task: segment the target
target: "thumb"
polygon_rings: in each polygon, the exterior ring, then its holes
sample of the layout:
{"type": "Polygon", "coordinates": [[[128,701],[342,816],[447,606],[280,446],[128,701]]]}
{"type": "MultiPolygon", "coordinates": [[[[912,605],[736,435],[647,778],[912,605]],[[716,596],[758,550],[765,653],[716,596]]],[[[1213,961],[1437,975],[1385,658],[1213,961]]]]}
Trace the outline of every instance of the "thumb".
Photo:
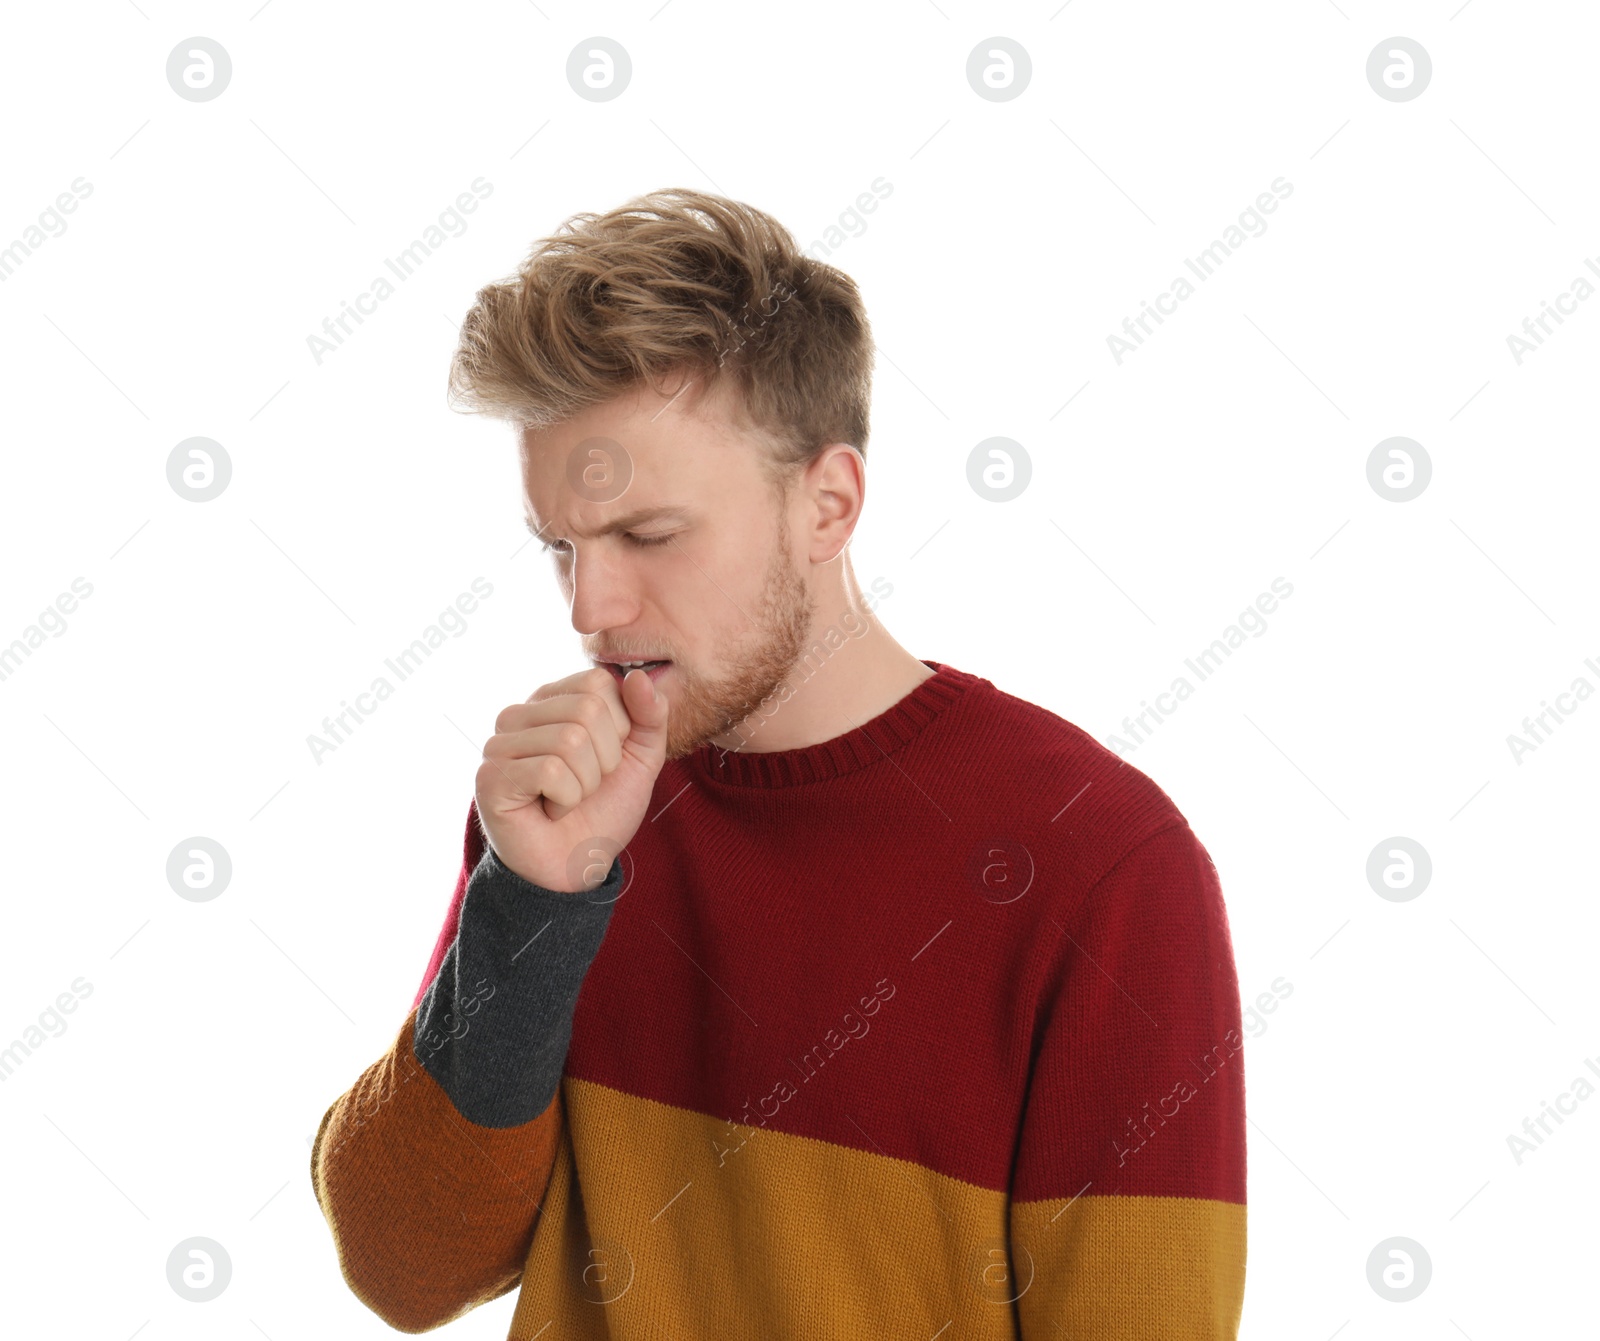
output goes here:
{"type": "Polygon", "coordinates": [[[640,668],[626,674],[622,683],[621,693],[632,724],[626,743],[635,749],[651,767],[659,769],[665,758],[667,738],[668,703],[664,694],[657,690],[648,673],[640,668]]]}

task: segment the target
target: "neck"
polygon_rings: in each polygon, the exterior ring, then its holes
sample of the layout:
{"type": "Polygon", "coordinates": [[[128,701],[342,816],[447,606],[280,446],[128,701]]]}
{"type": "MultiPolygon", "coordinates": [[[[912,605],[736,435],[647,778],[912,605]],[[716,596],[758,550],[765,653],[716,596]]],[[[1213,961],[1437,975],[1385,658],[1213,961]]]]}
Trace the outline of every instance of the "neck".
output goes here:
{"type": "Polygon", "coordinates": [[[844,734],[886,711],[935,672],[895,641],[866,605],[852,575],[847,573],[848,592],[841,586],[819,601],[803,652],[768,702],[730,731],[711,739],[720,749],[756,753],[802,748],[844,734]]]}

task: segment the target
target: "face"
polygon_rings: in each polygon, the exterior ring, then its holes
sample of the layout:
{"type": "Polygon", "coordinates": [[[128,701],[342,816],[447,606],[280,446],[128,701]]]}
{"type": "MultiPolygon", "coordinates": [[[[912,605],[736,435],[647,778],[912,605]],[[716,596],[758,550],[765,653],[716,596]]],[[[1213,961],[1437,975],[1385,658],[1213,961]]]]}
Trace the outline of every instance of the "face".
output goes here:
{"type": "Polygon", "coordinates": [[[677,397],[643,388],[542,431],[523,429],[518,437],[528,525],[545,545],[586,655],[598,665],[640,660],[668,661],[651,675],[670,703],[667,757],[676,759],[710,741],[737,748],[735,728],[781,685],[808,645],[815,602],[802,561],[801,519],[792,497],[782,500],[761,464],[768,445],[739,431],[729,415],[730,378],[690,409],[690,392],[677,397]]]}

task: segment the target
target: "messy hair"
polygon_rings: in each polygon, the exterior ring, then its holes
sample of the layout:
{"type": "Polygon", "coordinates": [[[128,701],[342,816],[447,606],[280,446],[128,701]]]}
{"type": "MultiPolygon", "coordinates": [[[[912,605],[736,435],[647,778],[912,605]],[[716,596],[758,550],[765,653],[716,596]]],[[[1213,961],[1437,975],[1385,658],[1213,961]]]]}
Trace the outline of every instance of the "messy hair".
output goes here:
{"type": "Polygon", "coordinates": [[[448,398],[453,407],[542,430],[642,385],[669,395],[675,376],[696,382],[691,401],[708,392],[727,372],[737,386],[734,415],[770,447],[764,466],[783,482],[831,442],[845,442],[866,454],[873,344],[863,302],[852,277],[799,251],[792,234],[773,218],[749,205],[685,188],[651,192],[605,213],[575,213],[554,234],[538,240],[514,276],[480,289],[465,319],[450,369],[448,398]]]}

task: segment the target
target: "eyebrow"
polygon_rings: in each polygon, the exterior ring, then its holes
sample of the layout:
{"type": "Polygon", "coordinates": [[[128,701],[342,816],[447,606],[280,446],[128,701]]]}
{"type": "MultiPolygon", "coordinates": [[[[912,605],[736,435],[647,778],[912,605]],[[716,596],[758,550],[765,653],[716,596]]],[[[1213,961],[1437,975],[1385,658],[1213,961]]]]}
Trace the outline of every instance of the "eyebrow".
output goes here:
{"type": "MultiPolygon", "coordinates": [[[[689,508],[684,504],[671,503],[640,508],[611,520],[589,532],[588,538],[622,533],[660,519],[683,519],[691,515],[689,508]]],[[[544,539],[540,532],[545,528],[536,528],[531,519],[524,514],[525,527],[537,538],[544,539]]]]}

